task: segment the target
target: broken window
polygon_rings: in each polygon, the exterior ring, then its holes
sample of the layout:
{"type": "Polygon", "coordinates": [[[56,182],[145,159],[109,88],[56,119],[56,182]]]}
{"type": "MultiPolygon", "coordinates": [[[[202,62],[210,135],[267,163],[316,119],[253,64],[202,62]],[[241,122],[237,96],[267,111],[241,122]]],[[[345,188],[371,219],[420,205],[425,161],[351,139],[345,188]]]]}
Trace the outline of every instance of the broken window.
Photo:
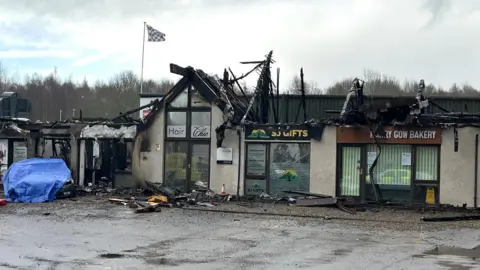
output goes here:
{"type": "Polygon", "coordinates": [[[270,174],[269,176],[270,184],[269,192],[273,195],[281,194],[286,190],[295,190],[307,192],[310,190],[310,143],[272,143],[270,146],[270,174]]]}
{"type": "Polygon", "coordinates": [[[199,93],[200,92],[193,87],[192,88],[190,92],[191,94],[191,98],[190,103],[191,101],[191,107],[210,107],[210,103],[204,99],[202,95],[199,93]]]}
{"type": "MultiPolygon", "coordinates": [[[[381,154],[374,169],[374,179],[381,193],[381,199],[393,202],[403,202],[410,201],[410,195],[412,176],[411,178],[412,150],[412,145],[385,145],[387,144],[381,146],[382,150],[381,154]]],[[[375,200],[374,192],[370,182],[368,174],[366,177],[366,196],[367,200],[375,200]]],[[[367,145],[367,152],[372,153],[378,153],[377,145],[367,145]]]]}

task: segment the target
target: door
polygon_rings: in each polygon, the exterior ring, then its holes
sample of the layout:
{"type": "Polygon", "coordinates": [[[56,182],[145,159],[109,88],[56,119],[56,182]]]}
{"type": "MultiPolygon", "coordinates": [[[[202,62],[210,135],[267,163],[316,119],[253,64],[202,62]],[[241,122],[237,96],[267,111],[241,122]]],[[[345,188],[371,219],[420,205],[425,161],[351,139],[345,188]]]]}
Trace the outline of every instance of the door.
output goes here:
{"type": "Polygon", "coordinates": [[[188,157],[188,141],[167,141],[165,145],[164,178],[163,183],[168,187],[175,188],[183,192],[187,192],[187,179],[188,157]]]}
{"type": "Polygon", "coordinates": [[[177,189],[183,192],[186,192],[192,189],[195,189],[195,182],[200,181],[207,186],[209,185],[210,153],[210,146],[208,142],[169,141],[167,140],[165,150],[165,167],[164,182],[166,186],[177,189]]]}
{"type": "Polygon", "coordinates": [[[189,174],[188,189],[195,189],[195,183],[199,181],[205,186],[209,187],[209,183],[210,155],[210,144],[207,142],[191,142],[190,147],[190,158],[188,166],[189,174]]]}
{"type": "Polygon", "coordinates": [[[338,192],[340,196],[348,196],[359,197],[361,184],[360,180],[363,172],[362,167],[361,156],[362,148],[358,146],[341,146],[341,156],[339,161],[340,165],[339,179],[338,184],[339,192],[338,192]]]}

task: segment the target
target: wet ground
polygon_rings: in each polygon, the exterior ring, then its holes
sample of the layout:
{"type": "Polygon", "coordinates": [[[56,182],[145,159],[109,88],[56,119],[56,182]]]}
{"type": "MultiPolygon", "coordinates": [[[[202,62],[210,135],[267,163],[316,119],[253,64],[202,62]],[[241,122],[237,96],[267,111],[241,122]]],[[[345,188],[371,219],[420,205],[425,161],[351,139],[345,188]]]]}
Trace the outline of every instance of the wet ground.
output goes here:
{"type": "Polygon", "coordinates": [[[83,202],[60,201],[49,204],[11,204],[0,208],[0,269],[195,269],[366,269],[479,269],[480,249],[474,248],[480,244],[480,230],[461,226],[462,222],[437,224],[433,225],[419,223],[415,226],[384,222],[332,220],[317,218],[294,218],[253,215],[216,213],[177,209],[165,209],[159,213],[134,214],[130,208],[101,202],[83,202]]]}

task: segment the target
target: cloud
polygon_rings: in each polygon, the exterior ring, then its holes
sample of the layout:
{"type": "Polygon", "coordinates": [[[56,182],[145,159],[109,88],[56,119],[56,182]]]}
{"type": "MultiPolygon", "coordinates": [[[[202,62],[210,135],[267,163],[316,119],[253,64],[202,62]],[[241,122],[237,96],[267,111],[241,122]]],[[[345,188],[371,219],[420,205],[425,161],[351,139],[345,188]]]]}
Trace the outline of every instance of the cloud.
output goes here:
{"type": "Polygon", "coordinates": [[[66,50],[2,50],[4,51],[0,51],[0,58],[4,59],[13,58],[17,59],[22,58],[43,58],[47,57],[52,58],[73,58],[77,55],[75,52],[66,50]]]}
{"type": "MultiPolygon", "coordinates": [[[[262,59],[269,50],[274,50],[274,57],[281,69],[281,85],[289,85],[289,81],[304,66],[305,78],[310,81],[314,80],[319,87],[325,87],[342,78],[362,75],[365,68],[371,68],[401,79],[423,79],[438,85],[447,86],[455,82],[469,82],[480,87],[480,80],[477,76],[480,40],[476,38],[480,23],[480,17],[473,14],[480,6],[475,0],[450,1],[446,0],[427,1],[407,0],[402,1],[388,0],[306,0],[302,1],[274,0],[142,0],[88,0],[76,1],[46,0],[40,1],[18,0],[5,0],[0,2],[0,28],[0,58],[6,54],[2,45],[19,57],[36,57],[40,55],[52,57],[62,57],[71,61],[58,69],[81,79],[87,74],[92,78],[108,78],[104,73],[97,75],[95,65],[112,74],[124,70],[132,70],[139,75],[141,68],[143,21],[166,34],[166,42],[145,44],[144,78],[177,78],[169,72],[169,63],[194,66],[210,73],[221,73],[224,68],[230,66],[239,75],[251,67],[237,64],[241,61],[262,59]]],[[[251,86],[256,78],[252,77],[248,82],[251,86]]]]}

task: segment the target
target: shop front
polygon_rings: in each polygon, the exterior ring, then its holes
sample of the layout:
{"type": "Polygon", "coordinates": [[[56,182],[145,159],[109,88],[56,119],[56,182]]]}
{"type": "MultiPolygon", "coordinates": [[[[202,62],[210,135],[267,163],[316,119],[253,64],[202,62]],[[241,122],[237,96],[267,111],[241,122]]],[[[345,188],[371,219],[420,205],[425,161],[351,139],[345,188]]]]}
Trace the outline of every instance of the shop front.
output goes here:
{"type": "Polygon", "coordinates": [[[408,127],[387,127],[384,136],[375,140],[368,128],[364,127],[337,127],[337,169],[336,190],[337,196],[350,196],[355,197],[360,201],[366,202],[379,200],[384,202],[401,203],[409,204],[414,203],[426,203],[428,193],[428,203],[439,202],[440,148],[442,141],[442,132],[440,128],[422,128],[414,126],[408,127]],[[373,166],[373,184],[370,178],[369,170],[373,166]]]}
{"type": "Polygon", "coordinates": [[[196,89],[190,85],[173,100],[166,106],[166,117],[164,155],[164,180],[166,185],[182,191],[187,191],[193,189],[195,183],[199,181],[208,187],[210,180],[210,158],[211,128],[211,105],[197,93],[196,89]]]}
{"type": "Polygon", "coordinates": [[[306,125],[247,125],[245,128],[245,141],[246,145],[245,164],[245,176],[244,181],[245,191],[245,195],[258,195],[265,193],[272,195],[280,195],[286,190],[296,190],[308,192],[310,189],[310,144],[312,129],[306,125]]]}

